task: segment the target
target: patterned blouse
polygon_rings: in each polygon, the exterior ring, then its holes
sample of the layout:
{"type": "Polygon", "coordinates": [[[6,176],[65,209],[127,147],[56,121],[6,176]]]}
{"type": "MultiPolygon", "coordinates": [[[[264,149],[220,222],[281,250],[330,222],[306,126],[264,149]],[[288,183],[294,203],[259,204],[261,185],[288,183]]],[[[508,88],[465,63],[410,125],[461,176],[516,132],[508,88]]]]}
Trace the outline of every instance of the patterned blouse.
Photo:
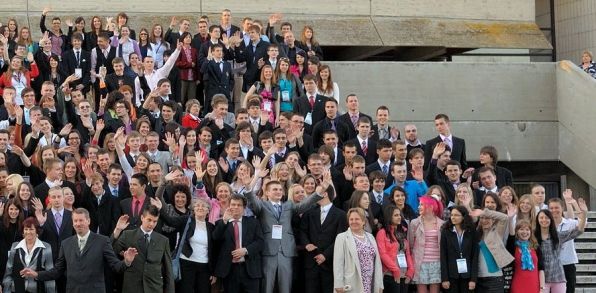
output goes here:
{"type": "Polygon", "coordinates": [[[559,244],[556,250],[553,249],[553,244],[550,238],[542,241],[540,247],[544,264],[545,282],[548,283],[557,283],[566,281],[562,264],[559,257],[561,249],[562,244],[566,242],[574,239],[578,237],[581,233],[576,227],[575,229],[566,231],[558,231],[559,244]]]}

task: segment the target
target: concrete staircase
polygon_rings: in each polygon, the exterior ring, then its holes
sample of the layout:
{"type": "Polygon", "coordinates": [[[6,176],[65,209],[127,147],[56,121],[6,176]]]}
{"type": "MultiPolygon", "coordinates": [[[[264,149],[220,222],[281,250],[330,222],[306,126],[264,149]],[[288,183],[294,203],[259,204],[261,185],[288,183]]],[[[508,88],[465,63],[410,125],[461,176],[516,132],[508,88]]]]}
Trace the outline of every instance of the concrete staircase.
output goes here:
{"type": "Polygon", "coordinates": [[[575,245],[579,260],[579,264],[577,266],[577,283],[576,292],[585,292],[596,293],[596,217],[596,212],[589,212],[588,217],[588,224],[585,233],[575,240],[575,245]]]}

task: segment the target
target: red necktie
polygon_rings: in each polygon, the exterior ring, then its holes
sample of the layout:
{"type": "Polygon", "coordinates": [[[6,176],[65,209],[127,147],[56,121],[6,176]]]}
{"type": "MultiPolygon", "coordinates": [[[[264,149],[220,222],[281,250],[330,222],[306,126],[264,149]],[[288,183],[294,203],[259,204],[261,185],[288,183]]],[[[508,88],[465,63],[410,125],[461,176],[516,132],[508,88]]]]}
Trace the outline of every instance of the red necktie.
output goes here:
{"type": "Polygon", "coordinates": [[[312,110],[313,107],[314,108],[315,101],[314,96],[310,96],[309,98],[309,102],[312,110]]]}
{"type": "Polygon", "coordinates": [[[138,216],[140,209],[140,200],[137,199],[135,202],[135,205],[133,209],[133,216],[138,216]]]}

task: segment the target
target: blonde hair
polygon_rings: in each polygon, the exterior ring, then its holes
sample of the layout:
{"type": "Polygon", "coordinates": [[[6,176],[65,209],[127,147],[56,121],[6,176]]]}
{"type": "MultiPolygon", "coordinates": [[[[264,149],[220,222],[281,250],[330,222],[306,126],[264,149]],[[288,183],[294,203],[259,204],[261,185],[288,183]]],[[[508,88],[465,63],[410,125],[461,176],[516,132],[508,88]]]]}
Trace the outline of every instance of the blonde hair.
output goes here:
{"type": "Polygon", "coordinates": [[[523,201],[527,200],[531,206],[529,214],[529,219],[525,219],[526,220],[530,221],[533,231],[536,225],[536,212],[535,205],[533,200],[533,196],[530,194],[525,194],[520,197],[517,205],[518,209],[518,211],[516,217],[516,221],[519,221],[524,220],[524,218],[520,218],[521,212],[520,206],[523,201]]]}
{"type": "Polygon", "coordinates": [[[470,197],[471,197],[470,206],[465,208],[474,209],[475,202],[474,201],[474,195],[472,190],[469,184],[467,183],[463,183],[459,185],[458,186],[455,191],[455,204],[458,205],[463,205],[460,201],[457,195],[458,191],[462,189],[466,189],[470,197]]]}

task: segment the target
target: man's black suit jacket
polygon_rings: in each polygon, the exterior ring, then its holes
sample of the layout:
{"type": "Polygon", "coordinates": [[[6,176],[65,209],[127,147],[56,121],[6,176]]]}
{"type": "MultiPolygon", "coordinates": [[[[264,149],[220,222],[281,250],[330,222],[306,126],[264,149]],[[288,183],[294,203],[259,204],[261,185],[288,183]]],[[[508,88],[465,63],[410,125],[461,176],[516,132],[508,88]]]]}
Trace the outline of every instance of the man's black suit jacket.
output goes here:
{"type": "MultiPolygon", "coordinates": [[[[241,228],[242,238],[242,247],[247,249],[248,253],[245,257],[245,264],[247,273],[250,278],[261,278],[263,269],[261,261],[261,253],[263,248],[264,242],[263,234],[261,226],[258,220],[252,217],[242,217],[241,228]]],[[[231,270],[232,262],[231,252],[236,249],[235,244],[233,224],[231,220],[224,224],[223,220],[218,220],[215,225],[212,236],[214,241],[220,244],[220,250],[216,265],[214,275],[220,278],[224,278],[228,276],[231,270]]]]}
{"type": "MultiPolygon", "coordinates": [[[[465,140],[454,136],[452,136],[452,143],[453,147],[451,151],[451,159],[460,162],[462,170],[466,170],[468,165],[467,166],[466,155],[465,140]]],[[[436,144],[442,142],[441,138],[442,137],[438,136],[430,140],[426,141],[424,150],[425,156],[424,169],[426,170],[430,161],[432,157],[432,154],[436,144]]]]}
{"type": "MultiPolygon", "coordinates": [[[[325,102],[330,98],[317,94],[315,97],[315,102],[312,108],[309,102],[309,98],[307,95],[299,97],[293,100],[293,109],[294,113],[298,113],[306,118],[307,115],[310,111],[312,114],[312,119],[311,130],[318,122],[323,120],[326,116],[325,107],[325,102]]],[[[308,130],[307,126],[305,123],[305,130],[308,130]]],[[[308,133],[312,135],[312,132],[308,133]]]]}
{"type": "Polygon", "coordinates": [[[326,271],[333,271],[333,256],[335,239],[338,234],[346,231],[347,227],[346,213],[342,210],[334,206],[330,208],[323,223],[321,225],[321,208],[317,206],[303,214],[300,229],[300,245],[305,246],[308,244],[314,244],[317,248],[311,252],[305,252],[304,267],[309,270],[317,265],[313,257],[319,254],[324,254],[326,261],[319,266],[326,271]]]}
{"type": "Polygon", "coordinates": [[[82,72],[82,77],[78,80],[70,83],[71,87],[75,87],[81,83],[84,87],[84,92],[88,92],[90,83],[91,56],[88,51],[82,50],[80,52],[79,62],[78,63],[73,49],[63,52],[62,61],[61,65],[62,65],[64,71],[69,75],[75,74],[75,68],[80,68],[82,72]]]}
{"type": "Polygon", "coordinates": [[[205,61],[201,67],[201,71],[203,74],[203,80],[206,81],[205,90],[206,96],[210,99],[216,94],[223,94],[227,97],[230,98],[234,85],[234,76],[232,72],[232,68],[230,63],[222,60],[223,68],[223,72],[220,68],[220,66],[215,60],[205,61]]]}
{"type": "MultiPolygon", "coordinates": [[[[348,127],[348,139],[355,139],[358,133],[351,120],[350,114],[347,112],[339,116],[339,120],[348,127]]],[[[362,117],[368,117],[372,124],[372,118],[368,115],[361,112],[359,112],[359,118],[362,117]]]]}
{"type": "Polygon", "coordinates": [[[72,212],[68,210],[64,209],[60,230],[57,230],[56,224],[55,217],[52,210],[48,210],[46,214],[47,218],[45,223],[41,226],[42,230],[42,234],[40,236],[40,240],[44,241],[50,244],[52,248],[52,253],[54,261],[58,258],[62,242],[73,235],[74,235],[74,232],[72,220],[72,212]]]}
{"type": "Polygon", "coordinates": [[[356,138],[349,141],[353,143],[356,145],[357,150],[357,154],[365,158],[366,164],[367,165],[369,165],[373,163],[378,159],[378,155],[376,150],[377,146],[376,141],[373,140],[369,138],[367,141],[367,153],[365,154],[362,149],[362,146],[359,141],[358,138],[356,138]]]}
{"type": "Polygon", "coordinates": [[[267,41],[260,40],[257,44],[255,48],[252,42],[247,46],[244,45],[244,42],[241,42],[241,45],[235,49],[235,60],[238,62],[246,62],[246,71],[243,76],[243,82],[242,91],[247,92],[249,88],[253,85],[255,81],[259,80],[261,70],[258,66],[258,60],[262,58],[264,60],[268,58],[267,52],[269,45],[267,41]]]}

